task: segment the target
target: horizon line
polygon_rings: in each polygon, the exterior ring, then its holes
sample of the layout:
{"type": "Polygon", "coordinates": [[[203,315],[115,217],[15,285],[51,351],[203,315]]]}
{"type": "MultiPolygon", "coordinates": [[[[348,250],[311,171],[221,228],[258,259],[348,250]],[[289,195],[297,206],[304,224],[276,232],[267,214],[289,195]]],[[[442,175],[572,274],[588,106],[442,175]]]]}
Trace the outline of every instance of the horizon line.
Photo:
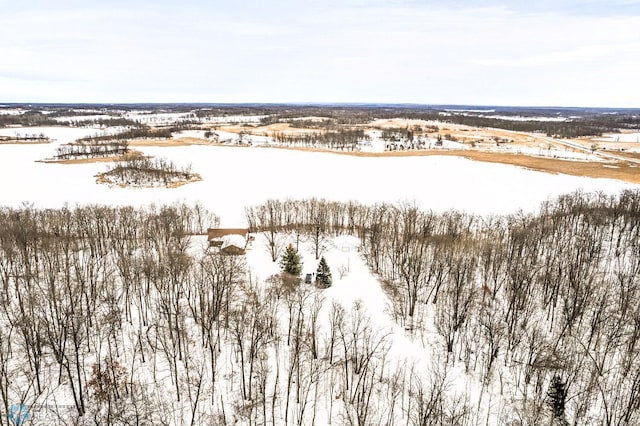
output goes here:
{"type": "Polygon", "coordinates": [[[12,106],[86,106],[194,106],[204,107],[225,106],[285,106],[308,107],[338,107],[342,106],[351,107],[385,107],[408,108],[416,107],[437,109],[448,108],[482,108],[486,109],[493,108],[534,109],[579,110],[591,110],[640,111],[640,107],[578,106],[548,105],[543,106],[531,105],[472,104],[425,103],[405,102],[46,102],[0,102],[0,108],[12,106]]]}

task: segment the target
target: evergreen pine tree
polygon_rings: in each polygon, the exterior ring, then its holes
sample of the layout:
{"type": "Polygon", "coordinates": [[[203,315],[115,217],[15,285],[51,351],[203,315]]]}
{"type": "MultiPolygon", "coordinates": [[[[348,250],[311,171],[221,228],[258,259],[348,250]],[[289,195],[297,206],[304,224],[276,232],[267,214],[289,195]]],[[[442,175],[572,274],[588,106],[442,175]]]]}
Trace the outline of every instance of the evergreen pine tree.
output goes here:
{"type": "Polygon", "coordinates": [[[318,266],[316,273],[316,279],[318,283],[324,287],[330,287],[332,284],[332,278],[330,269],[324,257],[322,257],[318,266]]]}
{"type": "Polygon", "coordinates": [[[286,273],[292,275],[296,276],[300,276],[302,269],[302,263],[299,255],[297,251],[290,243],[286,250],[281,259],[280,264],[281,270],[286,273]]]}
{"type": "Polygon", "coordinates": [[[567,392],[566,385],[565,383],[559,375],[555,375],[552,379],[547,395],[548,395],[549,401],[548,402],[552,412],[553,418],[557,420],[559,424],[564,425],[568,424],[565,419],[564,415],[567,392]]]}

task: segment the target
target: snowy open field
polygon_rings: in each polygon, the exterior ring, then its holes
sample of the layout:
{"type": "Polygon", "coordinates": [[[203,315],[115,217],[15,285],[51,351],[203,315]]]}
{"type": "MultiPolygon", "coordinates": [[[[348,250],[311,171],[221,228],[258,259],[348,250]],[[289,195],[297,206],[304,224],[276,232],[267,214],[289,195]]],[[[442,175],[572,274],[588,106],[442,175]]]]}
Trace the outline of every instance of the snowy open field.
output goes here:
{"type": "Polygon", "coordinates": [[[640,143],[640,133],[619,133],[617,134],[606,134],[602,136],[604,137],[598,138],[593,139],[595,140],[605,142],[619,142],[640,143]]]}
{"type": "Polygon", "coordinates": [[[27,202],[44,207],[56,207],[65,204],[99,203],[140,205],[184,200],[190,202],[198,201],[221,216],[222,225],[243,225],[243,210],[246,205],[259,203],[270,198],[297,198],[314,197],[338,200],[357,200],[363,203],[414,201],[422,208],[442,211],[453,208],[483,214],[512,212],[522,209],[529,211],[538,207],[541,202],[557,195],[577,190],[614,192],[634,186],[617,180],[585,178],[541,173],[511,166],[476,162],[460,158],[443,156],[382,158],[356,157],[275,149],[203,146],[165,147],[140,147],[145,154],[169,158],[180,166],[192,163],[194,171],[202,176],[203,181],[172,189],[133,189],[110,187],[95,183],[94,175],[106,170],[106,164],[88,164],[66,165],[35,162],[52,156],[56,145],[101,132],[96,128],[55,128],[22,128],[0,129],[0,134],[7,135],[42,132],[55,139],[54,143],[34,146],[0,145],[0,197],[2,204],[15,205],[27,202]]]}

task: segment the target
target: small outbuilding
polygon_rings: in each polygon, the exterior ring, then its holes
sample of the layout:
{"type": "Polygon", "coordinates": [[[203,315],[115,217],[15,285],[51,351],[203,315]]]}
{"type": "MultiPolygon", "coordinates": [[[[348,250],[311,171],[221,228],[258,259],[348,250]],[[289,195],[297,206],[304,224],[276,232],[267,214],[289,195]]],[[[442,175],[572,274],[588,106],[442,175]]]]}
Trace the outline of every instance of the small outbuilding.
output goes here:
{"type": "Polygon", "coordinates": [[[249,230],[246,228],[210,228],[207,233],[210,247],[218,247],[221,253],[232,255],[240,255],[245,254],[249,239],[249,230]]]}
{"type": "Polygon", "coordinates": [[[220,249],[221,253],[231,255],[242,255],[246,253],[247,240],[243,236],[236,234],[224,236],[220,249]]]}

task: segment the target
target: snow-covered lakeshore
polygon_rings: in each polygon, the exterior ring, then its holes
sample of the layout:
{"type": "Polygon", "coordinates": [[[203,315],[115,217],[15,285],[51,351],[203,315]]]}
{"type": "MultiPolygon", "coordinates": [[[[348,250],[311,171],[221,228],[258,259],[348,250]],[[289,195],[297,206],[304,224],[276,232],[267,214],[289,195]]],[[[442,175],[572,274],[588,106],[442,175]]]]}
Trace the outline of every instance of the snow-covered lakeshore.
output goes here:
{"type": "Polygon", "coordinates": [[[635,186],[621,181],[548,174],[505,165],[483,163],[447,156],[380,158],[356,157],[275,149],[207,146],[153,147],[140,148],[145,154],[168,158],[180,166],[191,164],[194,172],[202,175],[202,181],[171,189],[142,189],[109,187],[97,184],[94,176],[106,170],[105,164],[77,164],[71,165],[47,164],[36,162],[52,156],[56,145],[84,136],[99,133],[99,128],[50,128],[0,129],[0,134],[42,132],[56,140],[52,144],[33,146],[0,145],[0,198],[5,205],[18,205],[25,202],[44,207],[93,203],[137,206],[152,203],[170,203],[175,201],[200,202],[220,216],[223,225],[243,224],[243,210],[246,205],[259,203],[271,198],[325,198],[339,201],[354,200],[364,203],[411,201],[423,209],[441,212],[452,208],[480,214],[512,213],[520,209],[530,211],[537,208],[542,201],[579,189],[612,193],[635,186]]]}

